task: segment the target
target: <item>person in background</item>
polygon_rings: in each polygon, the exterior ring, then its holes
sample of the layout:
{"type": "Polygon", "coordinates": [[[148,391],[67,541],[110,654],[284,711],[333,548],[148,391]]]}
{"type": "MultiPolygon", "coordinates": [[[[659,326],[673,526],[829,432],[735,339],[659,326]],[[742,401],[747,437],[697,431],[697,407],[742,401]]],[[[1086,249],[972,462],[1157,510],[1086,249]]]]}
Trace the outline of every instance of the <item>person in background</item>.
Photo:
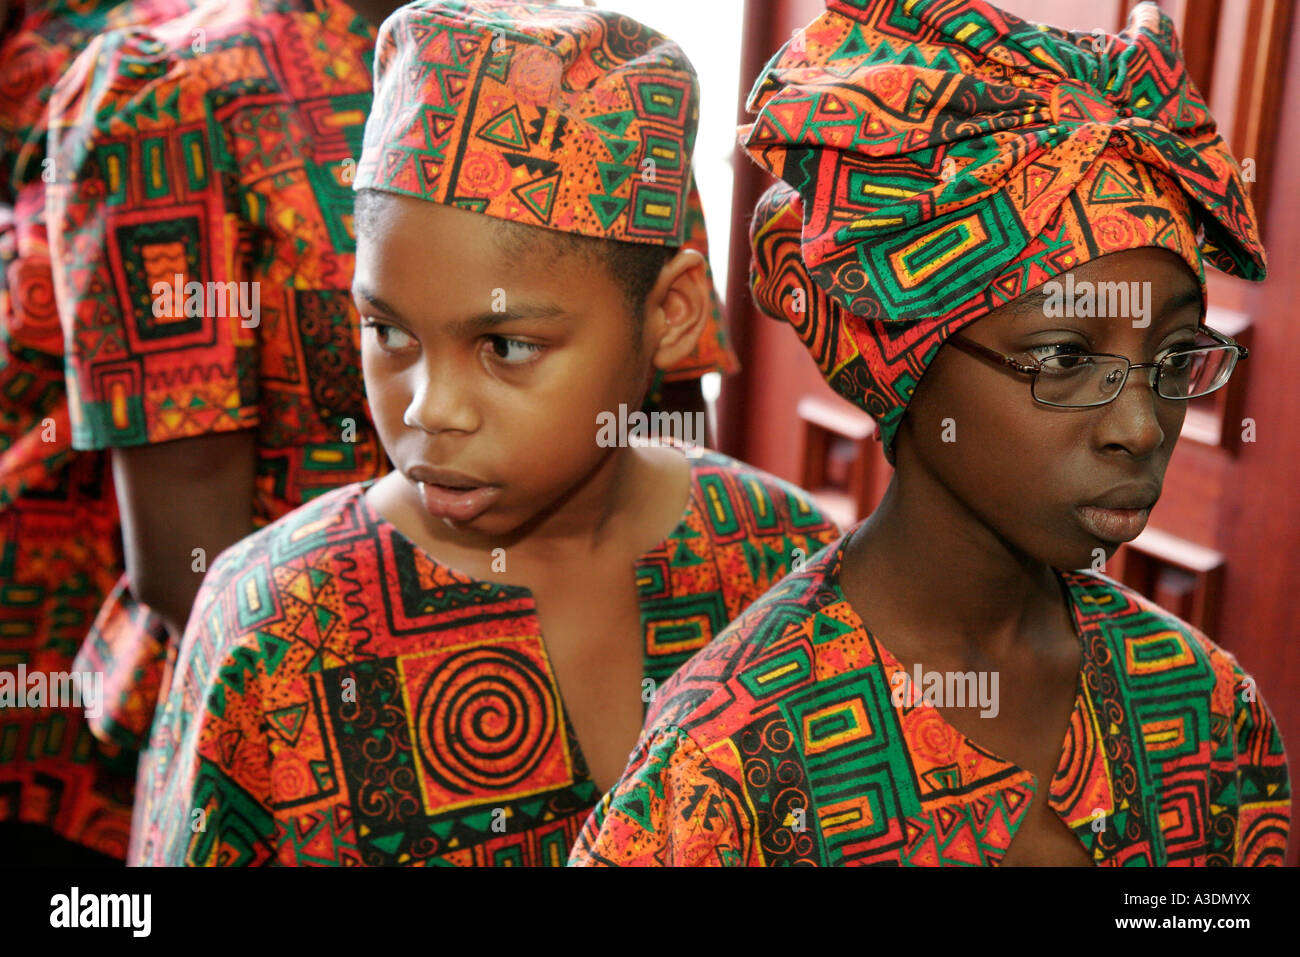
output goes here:
{"type": "MultiPolygon", "coordinates": [[[[110,866],[125,857],[136,756],[134,749],[95,740],[90,725],[102,716],[104,689],[93,679],[94,669],[74,665],[74,658],[123,569],[118,513],[105,453],[73,450],[64,380],[64,341],[55,307],[45,206],[47,181],[57,172],[46,148],[49,94],[62,71],[99,32],[132,23],[155,23],[187,11],[194,4],[179,0],[20,3],[0,2],[0,848],[6,864],[110,866]],[[67,694],[69,673],[86,674],[71,699],[54,700],[51,689],[67,694]]],[[[157,627],[141,612],[142,626],[157,627]]]]}

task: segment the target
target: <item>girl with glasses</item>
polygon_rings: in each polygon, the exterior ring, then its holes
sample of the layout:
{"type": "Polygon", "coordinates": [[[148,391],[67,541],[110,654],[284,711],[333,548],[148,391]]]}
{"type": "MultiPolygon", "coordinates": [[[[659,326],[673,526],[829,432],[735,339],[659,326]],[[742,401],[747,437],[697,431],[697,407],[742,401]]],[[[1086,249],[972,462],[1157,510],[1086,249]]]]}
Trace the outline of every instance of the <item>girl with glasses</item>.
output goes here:
{"type": "Polygon", "coordinates": [[[1159,492],[1190,398],[1220,389],[1245,350],[1205,327],[1205,263],[1248,280],[1263,279],[1266,260],[1238,170],[1180,59],[1171,21],[1152,4],[1138,5],[1121,35],[1102,39],[1024,22],[985,3],[834,1],[769,63],[750,96],[755,122],[740,132],[748,153],[782,181],[761,200],[752,224],[754,294],[762,310],[791,324],[835,390],[873,415],[895,475],[871,517],[774,588],[661,688],[627,772],[588,821],[571,861],[578,864],[1279,865],[1286,854],[1290,793],[1283,743],[1254,679],[1206,635],[1095,569],[1141,532],[1159,492]],[[1046,308],[1050,282],[1082,289],[1125,286],[1143,299],[1116,314],[1046,308]]]}

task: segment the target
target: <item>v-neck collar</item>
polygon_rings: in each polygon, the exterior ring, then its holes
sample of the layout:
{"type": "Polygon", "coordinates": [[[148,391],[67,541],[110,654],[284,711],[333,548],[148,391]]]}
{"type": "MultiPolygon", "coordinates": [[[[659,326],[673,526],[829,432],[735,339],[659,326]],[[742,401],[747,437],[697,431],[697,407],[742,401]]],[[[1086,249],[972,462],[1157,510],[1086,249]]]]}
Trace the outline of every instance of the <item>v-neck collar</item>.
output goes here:
{"type": "MultiPolygon", "coordinates": [[[[1105,646],[1105,638],[1084,622],[1079,609],[1088,602],[1081,575],[1052,568],[1067,600],[1074,633],[1080,644],[1080,670],[1075,682],[1075,696],[1052,781],[1048,782],[1048,804],[1098,865],[1130,844],[1150,837],[1141,807],[1114,807],[1115,764],[1108,759],[1105,746],[1098,738],[1097,704],[1088,689],[1100,688],[1111,671],[1098,657],[1094,640],[1105,646]],[[1123,816],[1123,844],[1112,844],[1108,851],[1097,839],[1096,822],[1113,827],[1110,818],[1118,810],[1131,812],[1123,816]]],[[[937,708],[923,702],[911,707],[930,708],[936,721],[959,743],[954,751],[980,768],[979,777],[1002,790],[1022,786],[1035,796],[1040,784],[1033,773],[972,740],[945,720],[937,708]]],[[[862,632],[876,651],[888,688],[895,672],[907,670],[862,620],[841,588],[840,579],[844,550],[851,536],[849,531],[822,558],[831,600],[818,609],[823,612],[829,604],[841,604],[851,625],[862,632]]],[[[1025,818],[1023,813],[1009,821],[1007,843],[996,863],[1007,854],[1025,818]]],[[[1131,735],[1120,740],[1126,752],[1132,751],[1131,735]]],[[[907,705],[893,706],[900,719],[907,705]]],[[[1104,717],[1114,726],[1113,715],[1104,717]]]]}
{"type": "MultiPolygon", "coordinates": [[[[379,526],[387,526],[407,547],[432,565],[441,569],[458,584],[496,590],[501,594],[525,601],[527,613],[532,620],[539,651],[544,661],[563,725],[564,743],[569,752],[574,773],[571,787],[580,791],[592,790],[592,800],[599,796],[599,791],[576,733],[542,629],[536,599],[527,586],[478,579],[449,566],[428,552],[379,512],[365,494],[377,479],[370,479],[358,484],[356,493],[370,521],[379,526]]],[[[674,544],[691,535],[692,519],[705,514],[705,496],[700,484],[700,464],[707,459],[707,450],[673,445],[682,452],[689,469],[688,494],[686,505],[673,530],[658,543],[638,557],[632,568],[637,593],[641,598],[654,581],[653,567],[659,565],[658,557],[663,555],[671,566],[674,544]]],[[[642,608],[640,616],[642,673],[644,679],[652,671],[647,630],[650,624],[642,598],[642,608]]]]}

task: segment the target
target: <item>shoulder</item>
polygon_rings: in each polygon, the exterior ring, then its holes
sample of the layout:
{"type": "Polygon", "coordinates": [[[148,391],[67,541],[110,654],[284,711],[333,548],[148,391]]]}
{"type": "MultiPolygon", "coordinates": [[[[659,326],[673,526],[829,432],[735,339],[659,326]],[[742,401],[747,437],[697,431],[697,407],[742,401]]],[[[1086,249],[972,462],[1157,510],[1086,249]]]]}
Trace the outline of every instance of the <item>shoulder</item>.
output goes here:
{"type": "Polygon", "coordinates": [[[669,725],[643,734],[620,781],[595,807],[574,844],[570,864],[574,866],[740,866],[746,863],[752,842],[753,823],[738,779],[715,766],[686,731],[669,725]]]}
{"type": "Polygon", "coordinates": [[[91,129],[143,132],[189,122],[243,95],[254,97],[259,109],[275,109],[265,98],[284,92],[292,96],[312,90],[330,96],[340,84],[355,92],[368,91],[374,34],[357,26],[364,21],[342,3],[323,5],[336,8],[324,12],[311,3],[258,3],[253,0],[232,0],[221,3],[192,3],[169,18],[135,23],[102,33],[88,45],[55,87],[51,110],[91,129]],[[321,65],[317,52],[327,48],[340,76],[336,78],[321,65]]]}
{"type": "MultiPolygon", "coordinates": [[[[200,596],[229,588],[235,580],[251,569],[268,565],[272,566],[326,547],[341,534],[364,530],[370,523],[370,514],[365,502],[366,483],[353,483],[332,490],[308,501],[277,520],[268,524],[221,552],[209,569],[200,596]]],[[[199,610],[199,600],[194,609],[199,610]]]]}
{"type": "MultiPolygon", "coordinates": [[[[1152,728],[1157,738],[1174,723],[1204,720],[1202,758],[1209,761],[1214,843],[1223,852],[1213,857],[1237,866],[1284,863],[1290,812],[1290,782],[1283,739],[1255,678],[1244,669],[1233,654],[1217,645],[1202,631],[1124,585],[1102,575],[1072,571],[1066,578],[1077,591],[1084,627],[1098,624],[1110,647],[1120,682],[1135,699],[1134,709],[1142,719],[1155,718],[1152,728]],[[1220,827],[1219,815],[1236,819],[1220,827]]],[[[1169,754],[1168,761],[1189,760],[1185,748],[1169,754]]],[[[1150,758],[1159,765],[1163,756],[1155,751],[1150,758]]]]}
{"type": "MultiPolygon", "coordinates": [[[[82,50],[55,85],[50,98],[51,151],[60,171],[57,187],[69,170],[81,169],[91,151],[113,144],[119,139],[160,131],[196,120],[209,108],[205,93],[218,83],[216,65],[195,54],[207,18],[215,8],[206,6],[163,23],[138,23],[101,33],[82,50]]],[[[133,158],[121,157],[118,162],[133,162],[133,158]]],[[[242,0],[230,6],[247,6],[242,0]]]]}
{"type": "Polygon", "coordinates": [[[811,672],[812,647],[823,612],[834,613],[832,606],[843,604],[830,581],[844,541],[841,537],[812,558],[801,570],[786,575],[748,606],[712,641],[690,659],[659,690],[647,715],[646,730],[678,725],[700,742],[729,736],[747,721],[748,707],[762,699],[770,704],[771,695],[794,684],[803,685],[817,679],[811,672]]]}
{"type": "Polygon", "coordinates": [[[751,515],[758,530],[779,524],[788,530],[811,535],[821,534],[827,542],[838,534],[839,528],[822,510],[808,491],[758,468],[713,450],[697,447],[685,450],[692,468],[693,483],[704,495],[708,503],[714,506],[712,516],[725,522],[725,516],[739,507],[751,515]]]}
{"type": "Polygon", "coordinates": [[[1229,728],[1236,735],[1236,751],[1255,746],[1246,740],[1254,736],[1267,739],[1267,750],[1281,754],[1281,743],[1272,714],[1265,705],[1257,682],[1232,653],[1217,644],[1201,630],[1127,586],[1099,573],[1077,571],[1062,573],[1076,593],[1081,621],[1085,627],[1098,624],[1115,654],[1115,665],[1133,692],[1165,696],[1173,693],[1210,695],[1210,711],[1221,719],[1225,737],[1229,728]]]}
{"type": "Polygon", "coordinates": [[[56,88],[56,98],[66,99],[89,79],[97,80],[90,94],[100,101],[138,91],[155,81],[164,79],[173,84],[190,79],[203,71],[206,33],[220,23],[228,26],[253,19],[247,0],[235,0],[218,11],[217,7],[201,4],[189,10],[175,10],[172,17],[148,21],[142,20],[103,31],[88,44],[56,88]]]}
{"type": "Polygon", "coordinates": [[[331,491],[312,500],[226,549],[211,563],[195,600],[177,658],[176,675],[188,679],[187,672],[194,672],[207,682],[206,690],[189,689],[209,699],[220,685],[233,683],[241,688],[258,679],[257,660],[276,661],[279,678],[289,678],[293,668],[280,668],[285,644],[266,624],[289,613],[284,603],[299,586],[286,583],[294,576],[285,569],[307,570],[306,583],[328,571],[336,556],[329,553],[334,544],[369,535],[369,514],[364,504],[364,483],[354,483],[331,491]]]}
{"type": "Polygon", "coordinates": [[[1123,642],[1127,651],[1119,665],[1134,674],[1176,669],[1192,662],[1211,670],[1220,681],[1231,682],[1234,675],[1245,675],[1234,655],[1219,646],[1202,631],[1128,586],[1105,575],[1089,571],[1072,571],[1061,573],[1075,593],[1081,621],[1085,624],[1104,624],[1106,633],[1123,642]]]}
{"type": "Polygon", "coordinates": [[[834,617],[841,602],[832,580],[842,540],[820,553],[804,570],[785,576],[676,672],[656,693],[638,745],[619,784],[596,809],[575,846],[574,864],[734,864],[786,858],[785,853],[763,844],[762,834],[772,821],[782,822],[790,806],[811,807],[797,764],[799,702],[811,701],[822,681],[837,679],[815,667],[815,643],[835,640],[841,632],[834,617]],[[779,765],[795,776],[778,780],[770,770],[779,765]]]}

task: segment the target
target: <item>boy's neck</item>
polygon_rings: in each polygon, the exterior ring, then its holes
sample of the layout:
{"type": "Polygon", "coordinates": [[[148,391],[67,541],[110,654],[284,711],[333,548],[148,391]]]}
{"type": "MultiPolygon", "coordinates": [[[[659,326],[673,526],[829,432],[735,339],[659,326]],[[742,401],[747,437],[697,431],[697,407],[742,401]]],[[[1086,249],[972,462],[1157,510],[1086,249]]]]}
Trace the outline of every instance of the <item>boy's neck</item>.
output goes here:
{"type": "Polygon", "coordinates": [[[689,497],[689,465],[680,451],[669,448],[627,448],[614,448],[584,482],[516,535],[515,549],[523,556],[541,561],[567,554],[593,554],[612,544],[617,548],[630,542],[639,543],[638,556],[651,549],[671,533],[684,510],[689,497]]]}

